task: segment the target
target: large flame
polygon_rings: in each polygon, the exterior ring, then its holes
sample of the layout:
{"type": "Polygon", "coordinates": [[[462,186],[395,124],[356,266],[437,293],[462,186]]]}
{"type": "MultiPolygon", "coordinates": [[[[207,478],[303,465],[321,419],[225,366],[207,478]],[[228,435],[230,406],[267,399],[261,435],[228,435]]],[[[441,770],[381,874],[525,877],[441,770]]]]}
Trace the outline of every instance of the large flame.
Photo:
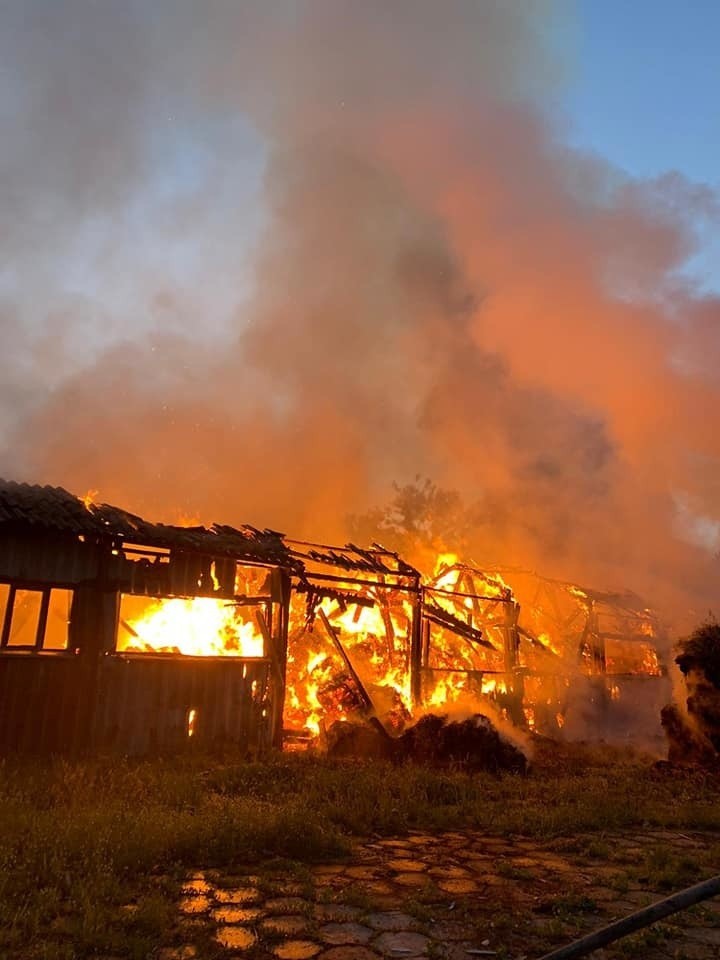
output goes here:
{"type": "MultiPolygon", "coordinates": [[[[424,587],[427,600],[462,623],[481,631],[489,646],[480,646],[450,628],[433,625],[422,676],[422,703],[412,702],[409,659],[412,606],[400,592],[365,590],[364,597],[372,606],[323,600],[308,626],[305,607],[297,598],[292,610],[285,726],[315,735],[336,720],[359,718],[374,710],[389,728],[401,726],[422,711],[451,709],[457,705],[477,711],[491,707],[501,715],[548,734],[564,728],[570,685],[582,675],[595,676],[599,669],[588,639],[582,642],[590,624],[599,630],[588,593],[573,585],[543,585],[548,596],[527,605],[523,614],[508,580],[496,572],[483,573],[461,562],[454,552],[439,553],[424,587]],[[371,707],[361,697],[353,671],[370,695],[371,707]],[[508,646],[517,641],[517,650],[508,669],[508,646]],[[512,697],[522,704],[511,714],[512,697]]],[[[621,676],[640,675],[659,676],[662,671],[654,644],[656,625],[650,612],[630,613],[628,623],[614,610],[603,612],[616,639],[603,644],[606,695],[610,701],[621,697],[621,676]]]]}
{"type": "Polygon", "coordinates": [[[191,599],[174,598],[151,601],[142,615],[123,619],[118,644],[118,651],[134,651],[174,653],[190,656],[218,656],[263,657],[264,643],[262,632],[251,620],[242,620],[240,612],[242,608],[225,600],[198,597],[191,599]]]}
{"type": "MultiPolygon", "coordinates": [[[[622,697],[622,677],[633,675],[659,676],[662,672],[655,644],[655,622],[649,611],[630,611],[594,602],[585,591],[572,585],[543,583],[535,592],[535,602],[521,607],[509,583],[498,573],[482,572],[461,562],[454,553],[441,553],[423,587],[427,616],[423,638],[422,697],[416,703],[411,687],[411,633],[416,610],[407,592],[394,587],[348,581],[308,608],[304,594],[293,593],[290,615],[285,727],[315,736],[334,721],[378,715],[386,727],[399,731],[422,711],[445,711],[459,705],[468,710],[492,709],[507,718],[546,733],[559,732],[565,725],[568,697],[573,678],[585,675],[603,684],[609,701],[622,697]],[[600,618],[605,617],[607,642],[600,631],[600,618]]],[[[121,605],[118,650],[200,656],[263,657],[267,627],[261,610],[217,598],[153,599],[125,595],[121,605]]]]}

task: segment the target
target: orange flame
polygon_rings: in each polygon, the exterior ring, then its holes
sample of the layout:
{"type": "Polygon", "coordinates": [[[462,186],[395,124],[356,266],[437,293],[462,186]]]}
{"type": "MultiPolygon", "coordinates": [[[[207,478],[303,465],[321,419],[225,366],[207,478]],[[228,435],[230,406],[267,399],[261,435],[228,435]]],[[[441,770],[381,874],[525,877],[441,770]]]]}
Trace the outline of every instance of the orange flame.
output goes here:
{"type": "Polygon", "coordinates": [[[118,651],[170,652],[190,656],[219,656],[262,657],[265,653],[262,633],[252,621],[241,621],[238,606],[219,599],[199,597],[191,599],[174,598],[151,601],[141,616],[123,619],[118,645],[118,651]]]}
{"type": "Polygon", "coordinates": [[[79,498],[84,505],[87,510],[91,510],[89,508],[97,503],[96,497],[99,495],[99,490],[95,489],[88,489],[84,496],[79,498]]]}

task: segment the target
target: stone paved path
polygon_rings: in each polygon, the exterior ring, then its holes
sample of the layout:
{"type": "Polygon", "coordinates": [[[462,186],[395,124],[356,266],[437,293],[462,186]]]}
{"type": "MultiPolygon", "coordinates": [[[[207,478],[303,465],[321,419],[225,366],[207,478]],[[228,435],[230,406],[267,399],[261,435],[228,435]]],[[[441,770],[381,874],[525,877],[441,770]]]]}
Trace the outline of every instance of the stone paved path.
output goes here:
{"type": "MultiPolygon", "coordinates": [[[[245,873],[198,872],[189,877],[183,887],[176,943],[160,950],[160,960],[202,960],[213,957],[242,956],[250,960],[474,960],[484,957],[506,960],[533,960],[544,952],[629,913],[677,889],[720,870],[713,860],[720,843],[714,835],[654,832],[583,837],[545,842],[490,837],[469,831],[432,835],[417,832],[401,839],[383,839],[358,844],[348,862],[310,867],[270,862],[245,873]]],[[[651,960],[709,960],[720,957],[720,901],[710,901],[606,951],[595,952],[593,959],[629,956],[651,960]]]]}

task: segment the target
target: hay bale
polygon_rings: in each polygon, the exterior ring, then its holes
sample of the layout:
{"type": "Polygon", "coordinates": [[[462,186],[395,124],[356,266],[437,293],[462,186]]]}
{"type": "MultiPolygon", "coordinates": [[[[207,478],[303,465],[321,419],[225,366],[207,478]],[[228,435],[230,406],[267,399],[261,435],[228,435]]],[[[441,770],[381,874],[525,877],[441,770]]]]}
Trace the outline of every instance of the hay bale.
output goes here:
{"type": "Polygon", "coordinates": [[[400,737],[405,755],[416,762],[424,762],[437,766],[460,766],[469,770],[479,770],[525,772],[527,768],[527,759],[523,753],[500,733],[489,718],[482,714],[476,714],[462,721],[448,721],[448,717],[429,714],[423,717],[400,737]]]}
{"type": "Polygon", "coordinates": [[[720,625],[715,621],[708,621],[696,629],[693,634],[681,643],[680,652],[675,660],[684,676],[687,693],[685,711],[675,704],[666,706],[661,713],[661,721],[669,742],[669,758],[670,762],[710,764],[715,763],[720,755],[720,625]]]}
{"type": "Polygon", "coordinates": [[[661,723],[668,740],[668,760],[671,764],[690,765],[699,764],[705,766],[712,765],[717,759],[718,755],[711,741],[705,736],[688,715],[683,712],[677,704],[669,704],[661,710],[661,723]]]}
{"type": "Polygon", "coordinates": [[[458,767],[471,771],[487,770],[495,772],[502,770],[524,773],[527,768],[527,759],[523,753],[500,733],[489,718],[481,714],[476,714],[462,721],[449,721],[447,716],[428,714],[398,737],[392,738],[376,724],[341,721],[333,724],[327,732],[327,754],[336,757],[360,757],[391,760],[395,762],[407,761],[439,767],[458,767]]]}
{"type": "Polygon", "coordinates": [[[331,724],[324,736],[323,746],[329,756],[340,758],[354,758],[392,760],[397,760],[397,741],[385,734],[369,723],[341,720],[331,724]]]}

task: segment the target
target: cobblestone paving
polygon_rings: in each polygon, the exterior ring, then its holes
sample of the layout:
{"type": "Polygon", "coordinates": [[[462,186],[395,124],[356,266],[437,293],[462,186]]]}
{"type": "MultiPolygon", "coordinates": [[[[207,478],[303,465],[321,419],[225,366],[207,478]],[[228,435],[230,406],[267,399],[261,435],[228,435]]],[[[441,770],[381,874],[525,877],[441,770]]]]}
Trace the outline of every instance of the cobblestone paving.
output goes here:
{"type": "MultiPolygon", "coordinates": [[[[358,844],[348,862],[310,867],[270,862],[245,873],[199,872],[189,877],[183,887],[176,944],[161,949],[160,960],[204,960],[212,957],[241,956],[251,960],[473,960],[484,957],[512,960],[534,960],[547,950],[601,926],[700,878],[695,867],[702,858],[704,875],[709,875],[707,851],[719,846],[717,837],[655,831],[639,835],[606,835],[544,842],[483,836],[474,832],[416,833],[401,839],[381,839],[358,844]]],[[[711,901],[593,957],[631,956],[651,960],[707,960],[720,957],[720,902],[711,901]]]]}

